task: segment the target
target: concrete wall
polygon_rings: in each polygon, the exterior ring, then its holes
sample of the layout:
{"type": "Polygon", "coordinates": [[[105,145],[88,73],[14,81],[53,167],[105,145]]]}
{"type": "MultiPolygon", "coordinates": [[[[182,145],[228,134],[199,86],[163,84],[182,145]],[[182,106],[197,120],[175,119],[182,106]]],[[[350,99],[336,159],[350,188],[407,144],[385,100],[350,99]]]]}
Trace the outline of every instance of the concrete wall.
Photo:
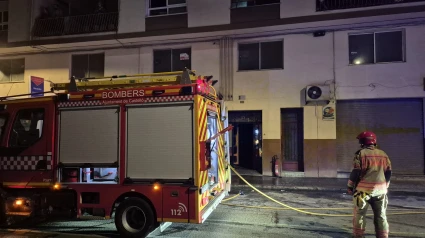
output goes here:
{"type": "MultiPolygon", "coordinates": [[[[282,159],[281,150],[281,121],[280,108],[298,108],[302,107],[302,91],[307,85],[314,84],[322,84],[333,78],[333,72],[332,33],[322,37],[316,38],[311,35],[291,35],[283,37],[250,39],[245,41],[278,40],[284,40],[284,69],[280,70],[270,70],[238,72],[238,60],[235,56],[234,63],[235,67],[234,80],[234,98],[237,99],[241,95],[245,95],[246,99],[242,105],[238,100],[228,104],[230,110],[263,110],[263,172],[268,174],[270,165],[269,163],[273,155],[278,154],[282,159]]],[[[310,140],[317,140],[336,139],[336,130],[335,121],[322,121],[321,116],[321,107],[308,106],[304,108],[304,138],[308,144],[310,140]]],[[[237,48],[237,44],[244,41],[235,42],[234,55],[238,55],[237,48]]],[[[306,165],[306,174],[310,168],[306,165]]],[[[315,154],[315,150],[308,153],[315,154]]]]}
{"type": "MultiPolygon", "coordinates": [[[[333,78],[332,69],[332,35],[327,35],[320,38],[315,38],[309,35],[291,35],[291,36],[268,38],[251,39],[246,41],[265,40],[279,40],[284,39],[284,69],[280,70],[245,71],[237,72],[238,59],[235,56],[234,63],[235,67],[234,80],[235,85],[234,94],[236,100],[240,94],[246,96],[245,102],[241,105],[238,100],[228,105],[231,110],[259,110],[267,106],[269,112],[263,112],[263,121],[268,121],[267,125],[263,125],[263,139],[280,139],[280,108],[291,107],[301,107],[301,92],[307,85],[314,84],[322,84],[333,78]]],[[[305,139],[330,138],[335,138],[335,130],[329,130],[326,126],[328,122],[321,122],[324,126],[323,131],[319,131],[319,138],[315,130],[306,130],[305,135],[305,139]]],[[[315,115],[313,109],[305,109],[306,119],[315,115]]],[[[233,54],[238,55],[237,48],[237,43],[245,41],[238,41],[235,45],[233,54]]],[[[315,126],[314,122],[307,121],[305,126],[315,126]]]]}
{"type": "Polygon", "coordinates": [[[146,5],[146,1],[142,0],[119,0],[120,4],[119,11],[120,9],[119,18],[119,27],[118,32],[120,33],[141,32],[145,31],[145,27],[146,5]]]}
{"type": "Polygon", "coordinates": [[[119,75],[128,74],[136,74],[140,73],[140,59],[141,55],[139,53],[140,49],[136,48],[131,49],[123,49],[109,50],[105,52],[105,75],[112,75],[121,74],[119,75]]]}
{"type": "MultiPolygon", "coordinates": [[[[303,106],[301,98],[301,92],[307,85],[316,84],[320,85],[333,81],[335,60],[336,92],[337,100],[368,98],[414,97],[425,97],[422,80],[425,76],[425,54],[424,56],[425,45],[422,39],[425,34],[425,26],[410,26],[405,28],[406,32],[406,50],[407,62],[369,65],[360,65],[352,66],[348,65],[348,32],[327,33],[324,37],[314,37],[309,34],[289,35],[270,38],[261,38],[235,41],[234,48],[234,94],[235,101],[227,103],[229,110],[261,110],[263,121],[263,166],[265,173],[269,171],[269,159],[275,154],[281,155],[281,141],[280,108],[304,108],[304,136],[305,172],[306,176],[336,177],[336,126],[335,121],[323,121],[321,117],[322,106],[303,106]],[[238,60],[237,44],[241,42],[261,40],[284,40],[284,69],[240,72],[237,70],[238,60]],[[246,99],[243,104],[238,101],[238,95],[245,95],[246,99]],[[374,90],[367,85],[372,83],[376,85],[374,90]],[[321,166],[317,168],[318,161],[321,166]]],[[[219,45],[211,42],[180,45],[147,47],[128,49],[105,50],[105,75],[122,74],[149,73],[153,71],[153,49],[191,47],[192,51],[192,69],[203,75],[212,75],[219,80],[219,45]]],[[[60,54],[30,55],[26,57],[26,67],[25,78],[27,81],[30,75],[39,76],[54,81],[65,81],[69,79],[70,53],[60,54]]],[[[0,84],[0,95],[5,95],[12,88],[9,94],[28,93],[28,87],[27,83],[0,84]]]]}
{"type": "Polygon", "coordinates": [[[217,25],[230,24],[230,0],[187,0],[188,18],[188,27],[196,27],[213,25],[217,25]]]}
{"type": "MultiPolygon", "coordinates": [[[[35,76],[44,78],[46,80],[50,80],[54,82],[65,82],[69,81],[70,58],[70,54],[46,54],[44,55],[30,55],[25,57],[25,65],[24,82],[10,83],[4,83],[0,84],[0,95],[11,95],[24,94],[29,93],[29,80],[30,76],[35,76]]],[[[50,90],[50,86],[47,81],[45,84],[45,91],[50,90]]]]}
{"type": "Polygon", "coordinates": [[[9,2],[9,18],[8,41],[11,42],[26,41],[30,40],[31,19],[31,15],[32,9],[31,0],[14,0],[9,2]]]}
{"type": "Polygon", "coordinates": [[[405,28],[406,42],[406,63],[396,63],[368,65],[360,65],[348,66],[348,44],[346,32],[340,32],[336,33],[336,67],[337,89],[337,99],[373,98],[424,97],[425,93],[423,89],[423,79],[425,76],[425,57],[424,52],[425,48],[425,44],[422,39],[425,35],[425,26],[413,26],[405,28]],[[376,84],[375,89],[367,85],[372,83],[376,84]]]}
{"type": "MultiPolygon", "coordinates": [[[[67,82],[69,79],[71,63],[71,55],[81,53],[79,52],[73,52],[75,53],[42,54],[25,56],[25,82],[13,83],[0,83],[0,95],[6,95],[12,86],[9,95],[28,93],[29,88],[28,81],[30,76],[38,76],[54,82],[67,82]]],[[[170,48],[170,46],[162,46],[158,47],[151,47],[105,50],[105,75],[127,74],[148,73],[153,73],[153,49],[170,48]]],[[[219,53],[218,44],[210,43],[201,43],[173,46],[171,48],[191,47],[192,49],[192,68],[204,75],[213,75],[218,78],[219,72],[219,53]]],[[[103,52],[98,50],[91,52],[83,52],[86,53],[92,53],[103,52]]],[[[48,90],[50,89],[47,84],[45,89],[48,90]]],[[[0,58],[1,59],[11,59],[7,58],[0,58]]]]}

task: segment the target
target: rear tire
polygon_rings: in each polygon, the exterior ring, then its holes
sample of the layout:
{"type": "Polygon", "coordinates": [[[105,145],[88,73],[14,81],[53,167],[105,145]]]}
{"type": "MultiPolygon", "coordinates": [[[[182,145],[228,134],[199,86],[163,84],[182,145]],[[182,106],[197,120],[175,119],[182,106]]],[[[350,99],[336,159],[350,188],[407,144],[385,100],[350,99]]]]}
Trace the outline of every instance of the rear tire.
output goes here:
{"type": "Polygon", "coordinates": [[[128,198],[121,202],[117,209],[115,215],[115,224],[118,231],[122,237],[127,237],[131,238],[140,237],[145,237],[152,231],[154,227],[156,222],[154,213],[150,205],[144,200],[140,198],[128,198]]]}

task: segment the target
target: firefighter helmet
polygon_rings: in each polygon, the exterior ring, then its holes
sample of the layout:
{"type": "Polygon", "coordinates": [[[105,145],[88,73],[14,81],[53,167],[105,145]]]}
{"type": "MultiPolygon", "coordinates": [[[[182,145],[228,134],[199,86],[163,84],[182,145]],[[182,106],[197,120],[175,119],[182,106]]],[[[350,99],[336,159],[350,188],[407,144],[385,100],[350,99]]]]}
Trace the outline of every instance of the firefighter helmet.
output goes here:
{"type": "Polygon", "coordinates": [[[376,135],[373,132],[369,131],[365,131],[361,133],[356,137],[358,139],[360,144],[367,145],[376,145],[377,139],[376,135]]]}

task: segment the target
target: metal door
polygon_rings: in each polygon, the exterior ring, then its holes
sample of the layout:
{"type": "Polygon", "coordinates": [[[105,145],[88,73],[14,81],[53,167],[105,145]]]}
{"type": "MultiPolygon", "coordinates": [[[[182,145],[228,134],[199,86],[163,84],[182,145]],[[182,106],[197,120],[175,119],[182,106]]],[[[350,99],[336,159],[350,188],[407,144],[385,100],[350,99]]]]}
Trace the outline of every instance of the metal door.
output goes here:
{"type": "Polygon", "coordinates": [[[376,99],[372,100],[356,100],[338,101],[336,108],[337,140],[337,150],[338,172],[347,172],[351,171],[352,161],[354,157],[354,153],[360,148],[356,137],[361,131],[368,130],[372,131],[377,134],[378,139],[377,141],[379,148],[382,148],[389,156],[393,165],[393,172],[399,174],[424,174],[424,147],[423,124],[423,103],[422,99],[376,99]]]}

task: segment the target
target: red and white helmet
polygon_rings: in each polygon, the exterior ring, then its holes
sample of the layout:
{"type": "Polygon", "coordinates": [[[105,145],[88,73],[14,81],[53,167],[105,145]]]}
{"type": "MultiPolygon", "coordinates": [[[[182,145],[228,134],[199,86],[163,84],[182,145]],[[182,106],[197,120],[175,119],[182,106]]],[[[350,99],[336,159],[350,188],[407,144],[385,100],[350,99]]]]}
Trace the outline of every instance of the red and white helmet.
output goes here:
{"type": "Polygon", "coordinates": [[[376,135],[372,132],[368,131],[365,131],[361,133],[356,137],[358,139],[360,144],[367,145],[376,145],[377,143],[377,139],[376,135]]]}

